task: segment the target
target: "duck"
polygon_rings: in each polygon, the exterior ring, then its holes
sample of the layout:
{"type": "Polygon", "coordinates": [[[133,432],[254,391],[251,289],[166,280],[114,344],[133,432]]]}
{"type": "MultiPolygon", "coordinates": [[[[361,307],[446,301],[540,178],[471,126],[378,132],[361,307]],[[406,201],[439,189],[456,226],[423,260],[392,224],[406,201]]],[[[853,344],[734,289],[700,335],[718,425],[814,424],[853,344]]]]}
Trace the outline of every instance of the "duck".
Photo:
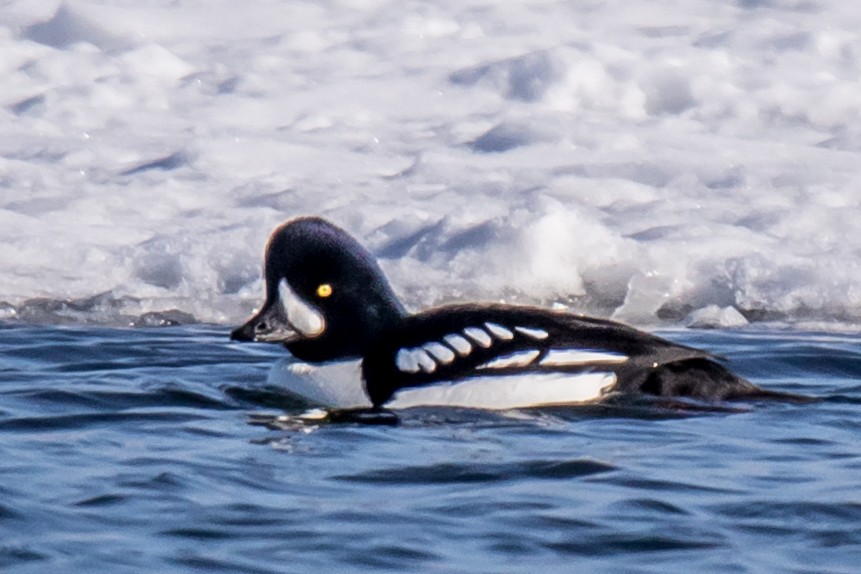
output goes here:
{"type": "Polygon", "coordinates": [[[485,409],[513,409],[548,406],[593,404],[618,396],[642,396],[714,402],[788,397],[783,393],[762,388],[728,370],[724,359],[703,350],[681,344],[612,320],[542,307],[485,302],[449,304],[414,313],[406,311],[374,256],[346,231],[321,217],[305,216],[289,220],[274,230],[267,244],[264,263],[265,299],[258,312],[230,333],[232,341],[282,344],[293,357],[279,361],[270,372],[270,381],[284,385],[287,391],[319,406],[343,409],[392,409],[425,406],[446,406],[485,409]]]}

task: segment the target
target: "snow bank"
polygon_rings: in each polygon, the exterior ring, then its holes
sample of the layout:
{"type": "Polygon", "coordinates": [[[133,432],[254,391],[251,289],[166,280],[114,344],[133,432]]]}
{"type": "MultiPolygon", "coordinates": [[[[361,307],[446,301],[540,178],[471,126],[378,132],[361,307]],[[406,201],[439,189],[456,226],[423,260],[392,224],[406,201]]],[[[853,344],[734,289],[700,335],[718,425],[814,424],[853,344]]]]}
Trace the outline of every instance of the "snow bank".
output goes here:
{"type": "Polygon", "coordinates": [[[289,217],[320,213],[350,230],[375,251],[410,308],[470,298],[562,305],[633,322],[724,326],[764,320],[861,322],[861,232],[855,220],[861,200],[860,12],[849,3],[784,0],[717,3],[704,0],[630,3],[575,1],[401,3],[384,0],[309,2],[146,0],[136,2],[12,0],[0,14],[0,131],[0,317],[40,321],[151,322],[188,319],[236,323],[259,302],[261,253],[270,229],[289,217]]]}

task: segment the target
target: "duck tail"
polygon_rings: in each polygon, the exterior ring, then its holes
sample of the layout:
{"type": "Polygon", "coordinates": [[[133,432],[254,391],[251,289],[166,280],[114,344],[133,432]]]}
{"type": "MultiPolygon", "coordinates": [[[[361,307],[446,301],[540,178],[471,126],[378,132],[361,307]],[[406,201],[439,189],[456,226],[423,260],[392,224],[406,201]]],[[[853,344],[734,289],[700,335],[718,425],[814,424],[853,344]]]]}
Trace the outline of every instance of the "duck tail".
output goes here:
{"type": "Polygon", "coordinates": [[[812,402],[814,398],[802,395],[764,389],[734,374],[721,364],[709,357],[695,357],[661,365],[650,372],[640,384],[640,392],[663,397],[686,397],[703,400],[774,400],[797,403],[812,402]]]}

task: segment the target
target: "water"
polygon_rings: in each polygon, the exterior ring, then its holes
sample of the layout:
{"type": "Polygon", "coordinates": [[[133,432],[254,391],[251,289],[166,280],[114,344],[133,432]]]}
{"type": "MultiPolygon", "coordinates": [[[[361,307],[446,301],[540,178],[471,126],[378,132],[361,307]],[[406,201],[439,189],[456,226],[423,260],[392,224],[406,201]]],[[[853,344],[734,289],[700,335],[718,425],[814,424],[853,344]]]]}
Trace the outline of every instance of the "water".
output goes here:
{"type": "Polygon", "coordinates": [[[809,394],[822,400],[808,404],[732,404],[733,409],[696,411],[642,403],[590,408],[554,408],[506,413],[429,408],[402,412],[400,426],[299,423],[294,417],[307,408],[264,382],[270,365],[284,353],[272,346],[229,344],[226,328],[200,326],[141,329],[7,325],[0,328],[0,566],[11,572],[303,572],[314,571],[551,572],[576,570],[614,572],[855,572],[861,556],[861,440],[861,336],[777,331],[670,331],[666,336],[731,356],[736,370],[768,388],[809,394]]]}

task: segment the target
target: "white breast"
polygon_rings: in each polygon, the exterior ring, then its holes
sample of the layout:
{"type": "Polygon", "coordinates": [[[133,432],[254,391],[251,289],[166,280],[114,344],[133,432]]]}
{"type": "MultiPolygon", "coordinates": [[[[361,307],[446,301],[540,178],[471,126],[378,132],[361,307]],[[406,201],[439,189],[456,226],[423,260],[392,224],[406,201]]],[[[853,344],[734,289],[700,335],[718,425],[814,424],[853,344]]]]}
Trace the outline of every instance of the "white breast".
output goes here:
{"type": "MultiPolygon", "coordinates": [[[[503,376],[480,376],[456,383],[442,383],[423,387],[402,389],[385,407],[397,409],[425,406],[446,406],[500,410],[527,407],[595,402],[607,394],[616,382],[614,373],[592,373],[577,374],[553,373],[537,373],[503,376]]],[[[283,358],[270,369],[268,381],[309,402],[332,408],[366,408],[371,406],[361,379],[361,363],[357,360],[314,365],[283,358]]]]}
{"type": "Polygon", "coordinates": [[[361,362],[357,360],[334,362],[317,365],[299,362],[291,359],[281,359],[271,369],[268,376],[268,383],[279,387],[311,403],[332,408],[367,408],[372,406],[365,392],[361,377],[361,362]]]}

